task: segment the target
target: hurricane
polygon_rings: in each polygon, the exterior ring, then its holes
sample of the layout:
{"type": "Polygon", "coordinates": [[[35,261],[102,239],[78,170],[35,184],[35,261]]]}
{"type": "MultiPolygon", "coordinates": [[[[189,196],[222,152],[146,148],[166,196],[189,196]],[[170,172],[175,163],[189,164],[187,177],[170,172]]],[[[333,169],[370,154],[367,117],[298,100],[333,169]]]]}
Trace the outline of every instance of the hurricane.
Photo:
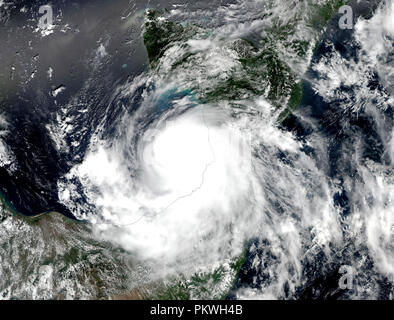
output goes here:
{"type": "MultiPolygon", "coordinates": [[[[235,0],[226,2],[203,3],[160,1],[148,4],[114,1],[117,25],[105,20],[104,25],[89,25],[97,40],[89,44],[81,59],[88,67],[82,71],[70,66],[67,84],[54,61],[38,70],[49,84],[47,93],[32,93],[35,108],[48,111],[31,112],[32,116],[20,115],[22,107],[7,95],[0,102],[12,101],[19,108],[0,108],[0,147],[1,191],[16,211],[27,212],[28,218],[8,216],[1,222],[0,242],[5,243],[13,230],[20,229],[13,236],[21,239],[37,226],[30,219],[41,213],[39,227],[43,230],[35,241],[40,244],[28,254],[36,256],[31,279],[12,285],[0,279],[1,297],[52,297],[61,294],[68,298],[139,296],[143,298],[238,299],[394,299],[394,129],[393,125],[394,85],[394,5],[392,1],[292,1],[235,0]],[[94,285],[85,286],[68,275],[84,274],[88,280],[96,264],[106,266],[93,276],[106,284],[100,293],[94,285]],[[352,28],[342,29],[338,23],[345,2],[352,10],[354,21],[352,28]],[[55,253],[50,254],[45,231],[53,229],[55,253]],[[339,285],[345,269],[355,285],[344,288],[339,285]],[[30,285],[35,279],[42,281],[41,292],[30,285]],[[13,135],[31,131],[35,134],[15,139],[13,135]]],[[[49,34],[37,34],[38,42],[53,41],[59,46],[83,37],[83,24],[67,22],[65,11],[49,34]],[[66,38],[57,40],[57,32],[66,38]]],[[[6,274],[11,262],[0,266],[0,274],[6,274]]],[[[0,250],[1,261],[6,261],[7,248],[0,250]]],[[[27,91],[37,86],[26,82],[27,91]]],[[[34,82],[34,73],[27,77],[34,82]]]]}

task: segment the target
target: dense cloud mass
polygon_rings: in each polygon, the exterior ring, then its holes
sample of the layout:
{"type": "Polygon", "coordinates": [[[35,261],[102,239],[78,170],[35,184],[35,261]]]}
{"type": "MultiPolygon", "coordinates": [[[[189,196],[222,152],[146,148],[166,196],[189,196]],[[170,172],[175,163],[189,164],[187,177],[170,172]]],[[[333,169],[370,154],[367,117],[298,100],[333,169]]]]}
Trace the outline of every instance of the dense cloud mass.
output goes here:
{"type": "MultiPolygon", "coordinates": [[[[319,119],[307,112],[308,106],[302,108],[294,114],[304,125],[313,127],[312,133],[300,140],[299,136],[279,128],[276,121],[280,113],[270,101],[262,96],[239,98],[247,111],[234,114],[227,99],[205,104],[188,92],[197,82],[200,87],[208,87],[218,78],[226,78],[239,68],[240,53],[228,46],[229,40],[259,30],[268,22],[257,17],[252,21],[234,22],[234,17],[213,36],[203,40],[192,39],[170,45],[160,61],[156,74],[136,79],[131,88],[138,91],[139,83],[154,83],[154,88],[145,89],[137,111],[123,117],[116,140],[98,142],[88,154],[83,163],[72,170],[68,178],[79,177],[91,202],[100,212],[99,216],[84,212],[79,216],[95,223],[97,235],[118,244],[146,259],[153,259],[174,267],[193,270],[196,263],[201,267],[239,255],[243,244],[257,238],[266,242],[276,261],[256,256],[253,266],[264,263],[273,280],[262,285],[263,290],[239,288],[240,296],[276,298],[282,295],[282,288],[287,285],[293,290],[305,282],[305,262],[322,253],[328,262],[352,242],[354,252],[363,251],[365,240],[376,269],[384,275],[392,276],[393,207],[392,202],[393,188],[391,174],[393,150],[392,125],[382,114],[391,108],[392,67],[388,58],[391,49],[393,4],[385,3],[378,9],[372,19],[359,18],[355,26],[353,43],[360,47],[353,53],[358,57],[347,58],[329,39],[325,40],[326,52],[313,60],[311,69],[318,75],[308,79],[312,89],[327,105],[332,101],[342,101],[333,112],[338,116],[343,113],[337,137],[318,129],[330,119],[319,119]],[[351,121],[361,115],[368,118],[382,142],[386,161],[373,162],[365,156],[365,149],[369,148],[368,134],[349,127],[351,121]],[[369,76],[376,71],[385,90],[371,90],[369,76]],[[192,53],[193,64],[186,62],[184,68],[172,68],[178,58],[192,53]],[[348,136],[351,130],[352,139],[332,143],[342,135],[348,136]],[[333,146],[343,154],[333,159],[333,146]],[[342,203],[338,198],[345,193],[349,196],[342,203]],[[236,145],[228,144],[235,139],[236,145]]],[[[352,265],[360,272],[362,262],[349,257],[339,263],[352,265]]],[[[292,68],[298,72],[306,68],[294,58],[292,68]]],[[[275,15],[280,15],[279,7],[267,8],[275,15]]],[[[254,244],[249,250],[259,250],[254,244]]],[[[178,9],[173,14],[181,15],[178,9]]]]}
{"type": "MultiPolygon", "coordinates": [[[[59,206],[88,225],[95,241],[121,248],[138,266],[133,271],[133,280],[140,274],[148,277],[144,284],[181,275],[187,279],[196,274],[225,273],[216,288],[220,295],[199,295],[193,291],[191,298],[227,297],[242,299],[340,298],[345,299],[392,298],[394,273],[394,144],[393,109],[394,67],[393,63],[394,5],[391,1],[349,1],[354,13],[354,29],[344,31],[338,27],[338,1],[240,1],[208,8],[196,8],[173,4],[168,11],[135,9],[122,17],[121,29],[139,24],[150,65],[112,84],[104,99],[101,95],[107,84],[105,64],[112,65],[110,37],[102,39],[88,59],[92,71],[80,90],[68,100],[60,100],[69,90],[69,85],[52,86],[51,95],[59,105],[45,127],[56,151],[66,163],[53,179],[59,206]],[[344,266],[353,272],[355,287],[350,290],[337,289],[341,271],[344,266]],[[104,85],[95,80],[99,74],[104,85]]],[[[0,113],[0,166],[13,172],[13,152],[2,138],[9,130],[8,115],[0,113]]],[[[129,64],[125,63],[118,68],[127,69],[129,64]]],[[[130,42],[138,43],[135,36],[130,42]]]]}

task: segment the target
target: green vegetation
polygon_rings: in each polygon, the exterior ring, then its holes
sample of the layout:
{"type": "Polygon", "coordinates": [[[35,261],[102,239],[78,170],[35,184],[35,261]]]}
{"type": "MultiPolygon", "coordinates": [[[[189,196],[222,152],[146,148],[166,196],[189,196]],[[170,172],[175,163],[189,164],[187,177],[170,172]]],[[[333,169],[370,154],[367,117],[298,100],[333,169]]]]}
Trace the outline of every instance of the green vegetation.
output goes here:
{"type": "Polygon", "coordinates": [[[210,299],[223,300],[227,297],[237,278],[239,272],[246,260],[247,254],[247,245],[239,257],[234,259],[228,264],[219,267],[210,273],[196,273],[188,279],[183,276],[173,279],[166,280],[155,285],[148,290],[146,295],[149,299],[156,300],[178,300],[201,299],[210,299]]]}
{"type": "Polygon", "coordinates": [[[150,288],[147,294],[147,298],[150,300],[191,300],[190,293],[186,284],[186,280],[184,278],[181,280],[176,280],[172,282],[168,280],[162,283],[154,285],[153,288],[150,288]]]}
{"type": "Polygon", "coordinates": [[[289,45],[297,54],[300,58],[305,58],[309,48],[310,44],[308,41],[298,40],[294,40],[294,41],[289,44],[289,45]]]}
{"type": "Polygon", "coordinates": [[[64,262],[68,265],[72,265],[78,263],[79,259],[78,253],[78,249],[74,247],[69,250],[69,251],[65,253],[64,258],[64,262]]]}
{"type": "Polygon", "coordinates": [[[185,27],[178,23],[170,21],[166,19],[161,19],[162,12],[152,9],[147,11],[146,16],[145,29],[143,34],[143,38],[150,62],[152,66],[155,66],[158,61],[162,56],[167,48],[168,45],[175,42],[183,39],[192,31],[190,27],[186,26],[185,27]]]}
{"type": "MultiPolygon", "coordinates": [[[[220,266],[211,273],[197,273],[187,279],[183,276],[174,279],[170,279],[154,287],[151,294],[148,295],[150,300],[179,300],[202,299],[209,299],[222,300],[226,298],[237,276],[238,270],[233,269],[233,267],[228,267],[220,266]]],[[[236,263],[232,263],[234,266],[236,263]]]]}
{"type": "MultiPolygon", "coordinates": [[[[214,102],[224,100],[233,101],[241,99],[248,99],[254,96],[264,96],[268,99],[278,108],[282,108],[290,98],[291,105],[301,99],[295,94],[299,92],[297,85],[297,79],[287,64],[279,58],[274,45],[278,38],[285,39],[295,30],[293,25],[282,26],[274,25],[270,34],[276,34],[276,39],[267,38],[263,41],[264,46],[261,50],[251,41],[244,38],[234,40],[227,44],[229,48],[237,52],[242,69],[236,70],[226,79],[216,81],[214,85],[203,90],[199,88],[191,88],[199,95],[201,102],[214,102]]],[[[154,69],[168,47],[175,42],[185,41],[195,34],[192,27],[185,27],[178,23],[170,21],[162,17],[162,13],[156,10],[147,10],[146,17],[144,39],[151,65],[154,69]]],[[[310,45],[305,41],[295,40],[289,44],[299,56],[305,56],[310,45]]],[[[193,61],[194,54],[186,51],[184,55],[172,65],[172,71],[193,61]]]]}
{"type": "Polygon", "coordinates": [[[219,101],[224,99],[231,100],[235,100],[240,98],[246,95],[250,96],[250,93],[257,94],[263,93],[256,87],[247,79],[241,77],[237,77],[235,75],[211,90],[209,90],[205,93],[203,101],[204,100],[207,102],[219,101]]]}
{"type": "Polygon", "coordinates": [[[69,219],[59,213],[50,212],[32,217],[27,217],[20,214],[14,209],[0,195],[0,258],[3,262],[0,268],[0,273],[7,275],[0,283],[0,288],[4,289],[9,287],[12,292],[21,292],[18,299],[31,299],[34,286],[28,286],[33,281],[37,282],[42,276],[42,272],[48,272],[48,281],[54,285],[45,288],[48,299],[63,299],[67,298],[84,299],[88,298],[97,299],[107,299],[113,295],[127,291],[129,287],[128,279],[133,267],[129,258],[123,251],[113,247],[108,243],[95,239],[88,224],[69,219]],[[68,291],[69,287],[73,287],[73,291],[68,291]]]}
{"type": "Polygon", "coordinates": [[[285,109],[280,115],[278,120],[280,124],[281,123],[298,107],[302,100],[303,94],[303,92],[302,81],[301,81],[295,85],[290,96],[287,107],[285,109]]]}
{"type": "Polygon", "coordinates": [[[295,80],[295,77],[289,67],[284,62],[280,60],[275,52],[270,48],[263,50],[261,53],[248,59],[241,59],[242,64],[247,73],[254,81],[258,85],[263,81],[268,81],[269,87],[268,99],[275,103],[283,97],[288,96],[293,89],[295,80]]]}
{"type": "Polygon", "coordinates": [[[336,14],[341,6],[345,5],[348,1],[349,0],[335,0],[333,1],[328,1],[325,3],[316,7],[316,13],[311,16],[310,23],[313,27],[317,29],[321,29],[325,27],[330,19],[336,14]]]}

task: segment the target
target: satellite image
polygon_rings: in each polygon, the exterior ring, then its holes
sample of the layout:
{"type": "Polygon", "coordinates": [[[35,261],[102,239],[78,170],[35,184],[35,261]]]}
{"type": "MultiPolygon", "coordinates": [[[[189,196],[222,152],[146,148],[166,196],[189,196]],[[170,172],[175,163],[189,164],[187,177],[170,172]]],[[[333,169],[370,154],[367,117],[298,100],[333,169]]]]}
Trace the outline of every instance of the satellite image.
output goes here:
{"type": "Polygon", "coordinates": [[[0,300],[15,300],[394,300],[394,0],[59,0],[46,1],[0,0],[0,300]]]}

